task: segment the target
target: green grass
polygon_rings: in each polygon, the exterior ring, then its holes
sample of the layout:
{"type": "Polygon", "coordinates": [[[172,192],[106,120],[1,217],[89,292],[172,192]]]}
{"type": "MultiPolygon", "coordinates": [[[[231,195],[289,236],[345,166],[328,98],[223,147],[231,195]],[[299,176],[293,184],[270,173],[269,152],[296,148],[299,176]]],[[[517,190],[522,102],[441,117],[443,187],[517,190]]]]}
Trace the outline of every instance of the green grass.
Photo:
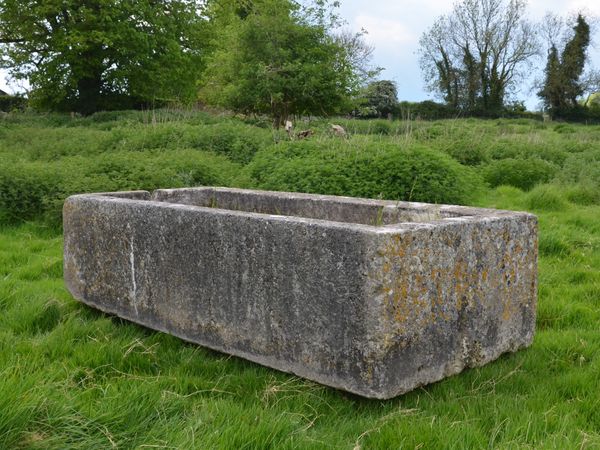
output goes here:
{"type": "MultiPolygon", "coordinates": [[[[400,145],[422,145],[446,154],[481,174],[493,161],[526,159],[528,141],[536,149],[535,160],[550,160],[557,172],[553,180],[522,190],[511,185],[484,189],[472,203],[480,206],[534,211],[540,219],[539,303],[536,338],[529,349],[505,356],[482,368],[471,370],[389,401],[367,400],[197,346],[95,311],[73,300],[62,282],[62,236],[56,225],[38,220],[0,225],[0,449],[198,448],[203,449],[259,449],[518,448],[543,449],[600,448],[600,207],[596,177],[600,172],[594,155],[600,150],[600,128],[569,125],[572,131],[527,121],[466,121],[392,123],[386,136],[372,134],[372,139],[400,145]],[[464,152],[476,152],[477,158],[465,157],[464,152]]],[[[133,168],[146,156],[154,165],[158,154],[183,151],[170,137],[157,148],[155,140],[135,134],[150,135],[158,129],[183,130],[190,135],[222,119],[162,113],[156,126],[139,112],[74,120],[60,116],[12,118],[12,122],[0,123],[0,157],[5,165],[24,167],[45,158],[60,167],[77,156],[95,166],[113,151],[125,162],[126,145],[110,146],[119,132],[153,149],[136,144],[133,168]],[[37,129],[36,139],[26,137],[37,129]]],[[[252,185],[252,176],[241,174],[245,163],[224,144],[222,151],[198,150],[212,173],[233,185],[252,185]]],[[[124,186],[141,178],[118,170],[106,179],[124,186]]],[[[178,175],[176,170],[158,181],[169,184],[178,175]]],[[[327,123],[317,123],[315,127],[326,132],[327,123]]],[[[234,123],[236,131],[249,125],[234,123]]],[[[274,137],[267,129],[267,141],[274,137]]]]}

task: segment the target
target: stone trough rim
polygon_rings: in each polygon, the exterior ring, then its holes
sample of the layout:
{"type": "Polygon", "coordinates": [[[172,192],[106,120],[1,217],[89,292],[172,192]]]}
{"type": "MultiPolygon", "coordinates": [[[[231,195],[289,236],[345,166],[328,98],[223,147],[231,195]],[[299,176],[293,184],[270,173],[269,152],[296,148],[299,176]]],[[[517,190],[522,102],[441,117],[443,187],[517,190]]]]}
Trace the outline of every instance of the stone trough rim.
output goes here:
{"type": "Polygon", "coordinates": [[[162,208],[169,208],[201,212],[209,212],[221,215],[233,215],[257,220],[309,224],[338,229],[345,229],[380,234],[390,234],[434,228],[442,228],[468,223],[492,223],[515,217],[527,217],[537,220],[537,216],[528,212],[445,204],[374,199],[357,197],[250,189],[206,186],[200,186],[191,188],[180,188],[90,193],[76,194],[66,199],[65,206],[72,199],[92,199],[125,204],[145,205],[162,208]],[[159,193],[171,193],[177,191],[207,191],[246,194],[258,193],[274,197],[284,195],[297,199],[307,199],[327,202],[336,201],[348,204],[348,206],[366,204],[397,209],[401,206],[406,206],[404,209],[416,212],[430,212],[434,207],[436,212],[448,211],[462,214],[455,217],[447,217],[438,219],[418,221],[404,221],[381,225],[373,225],[307,217],[299,215],[272,214],[209,206],[192,205],[175,202],[169,202],[157,199],[159,193]]]}

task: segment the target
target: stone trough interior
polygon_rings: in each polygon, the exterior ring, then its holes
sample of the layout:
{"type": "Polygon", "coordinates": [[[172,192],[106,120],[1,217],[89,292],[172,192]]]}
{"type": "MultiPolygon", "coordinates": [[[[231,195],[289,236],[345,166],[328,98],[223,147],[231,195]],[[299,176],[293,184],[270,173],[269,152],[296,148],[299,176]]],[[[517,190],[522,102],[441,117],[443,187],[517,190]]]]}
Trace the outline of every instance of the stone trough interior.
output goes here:
{"type": "Polygon", "coordinates": [[[444,208],[438,205],[404,202],[382,201],[340,197],[322,196],[309,196],[291,193],[285,197],[272,192],[248,191],[225,188],[188,188],[186,189],[159,189],[152,193],[142,192],[107,195],[141,200],[140,199],[193,206],[214,208],[270,215],[297,217],[374,226],[384,226],[405,223],[430,222],[460,217],[464,218],[471,217],[472,214],[444,208]]]}

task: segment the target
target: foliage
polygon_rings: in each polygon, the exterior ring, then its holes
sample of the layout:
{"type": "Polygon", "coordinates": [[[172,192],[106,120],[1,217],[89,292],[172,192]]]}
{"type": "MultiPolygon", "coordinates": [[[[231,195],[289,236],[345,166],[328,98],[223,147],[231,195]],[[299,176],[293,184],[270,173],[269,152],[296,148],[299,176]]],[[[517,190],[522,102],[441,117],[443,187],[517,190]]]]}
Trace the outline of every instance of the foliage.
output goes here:
{"type": "Polygon", "coordinates": [[[580,13],[577,17],[572,36],[566,43],[559,59],[559,52],[554,42],[550,48],[545,73],[544,85],[538,95],[543,101],[546,108],[553,116],[564,117],[574,110],[581,108],[577,100],[585,91],[581,80],[587,57],[587,52],[590,42],[590,26],[580,13]]]}
{"type": "Polygon", "coordinates": [[[27,99],[21,96],[0,95],[0,111],[9,112],[15,110],[24,110],[27,105],[27,99]]]}
{"type": "Polygon", "coordinates": [[[116,113],[95,115],[80,119],[37,116],[36,122],[31,123],[28,115],[8,117],[9,128],[0,134],[0,158],[4,162],[0,166],[0,222],[12,222],[44,217],[52,224],[59,224],[63,199],[74,193],[135,189],[200,185],[230,185],[239,177],[240,166],[234,162],[247,163],[257,150],[274,142],[271,133],[233,120],[222,119],[213,124],[200,113],[185,120],[170,118],[176,114],[156,112],[153,117],[161,122],[142,123],[149,118],[142,112],[134,114],[121,113],[121,123],[116,113]]]}
{"type": "Polygon", "coordinates": [[[228,185],[239,169],[224,158],[190,149],[181,149],[165,152],[157,151],[135,152],[115,152],[82,158],[78,156],[64,157],[55,162],[24,162],[0,167],[0,221],[13,223],[43,217],[52,225],[60,224],[62,205],[66,197],[75,193],[165,188],[204,185],[228,185]]]}
{"type": "Polygon", "coordinates": [[[493,112],[501,111],[504,105],[506,96],[517,83],[531,59],[537,52],[537,39],[535,29],[524,19],[526,3],[524,0],[462,0],[455,4],[450,15],[440,17],[430,29],[422,35],[420,42],[420,61],[424,77],[430,90],[438,94],[455,110],[493,112]]]}
{"type": "Polygon", "coordinates": [[[564,101],[562,89],[561,65],[558,51],[555,45],[552,45],[548,53],[547,61],[545,71],[545,80],[542,90],[537,94],[543,101],[546,109],[550,111],[555,111],[560,109],[564,101]]]}
{"type": "Polygon", "coordinates": [[[579,183],[590,184],[596,186],[600,186],[600,149],[596,148],[585,152],[571,154],[565,161],[563,169],[557,177],[562,181],[568,183],[579,183]]]}
{"type": "Polygon", "coordinates": [[[435,203],[454,203],[463,204],[472,199],[481,185],[474,173],[443,154],[420,146],[407,147],[373,142],[362,139],[353,141],[351,148],[333,140],[282,143],[275,148],[269,148],[258,153],[252,163],[247,166],[248,174],[258,187],[266,189],[364,197],[419,201],[435,203]]]}
{"type": "Polygon", "coordinates": [[[564,195],[568,201],[578,205],[588,206],[591,205],[600,205],[600,185],[587,182],[577,183],[567,185],[564,189],[564,195]]]}
{"type": "Polygon", "coordinates": [[[566,44],[562,54],[561,63],[561,72],[565,99],[571,107],[578,105],[577,100],[585,91],[580,83],[580,79],[583,73],[587,57],[586,53],[590,43],[590,26],[580,13],[576,20],[573,38],[566,44]]]}
{"type": "Polygon", "coordinates": [[[383,68],[379,67],[373,67],[371,63],[374,51],[374,47],[365,42],[364,35],[368,32],[364,31],[355,33],[346,29],[333,33],[333,37],[336,43],[344,51],[344,65],[351,67],[356,79],[357,85],[362,86],[367,84],[382,72],[383,68]]]}
{"type": "Polygon", "coordinates": [[[536,186],[527,194],[526,201],[527,207],[532,210],[555,211],[563,211],[568,208],[568,204],[563,195],[563,190],[558,186],[550,184],[542,184],[536,186]]]}
{"type": "MultiPolygon", "coordinates": [[[[219,10],[214,15],[215,23],[222,24],[215,50],[208,60],[207,69],[203,76],[201,96],[208,103],[218,105],[248,114],[269,114],[274,120],[275,126],[281,126],[290,115],[312,114],[325,115],[348,109],[350,96],[356,91],[359,79],[346,51],[335,38],[328,34],[329,28],[321,21],[314,21],[314,10],[307,10],[291,0],[257,0],[247,7],[241,15],[237,9],[230,11],[219,10]]],[[[323,15],[325,10],[316,2],[316,14],[323,15]]]]}
{"type": "Polygon", "coordinates": [[[415,119],[432,120],[447,119],[456,117],[457,111],[452,107],[446,104],[438,103],[432,101],[412,102],[403,101],[398,104],[400,118],[415,119]]]}
{"type": "Polygon", "coordinates": [[[115,109],[150,104],[162,99],[192,100],[196,95],[196,78],[201,61],[203,19],[198,13],[199,4],[197,0],[172,0],[168,2],[158,2],[147,0],[122,1],[110,0],[3,0],[0,4],[0,52],[2,56],[2,67],[9,68],[13,77],[28,80],[31,86],[31,101],[40,108],[89,114],[104,109],[115,109]]]}
{"type": "Polygon", "coordinates": [[[398,101],[396,84],[392,81],[388,80],[381,80],[370,82],[361,94],[363,101],[361,105],[360,115],[363,117],[387,117],[397,110],[398,101]]]}
{"type": "Polygon", "coordinates": [[[537,184],[547,182],[553,178],[557,171],[557,167],[553,164],[543,160],[534,158],[520,159],[507,158],[505,159],[493,161],[487,166],[483,170],[484,179],[493,187],[504,185],[514,186],[527,191],[537,184]]]}

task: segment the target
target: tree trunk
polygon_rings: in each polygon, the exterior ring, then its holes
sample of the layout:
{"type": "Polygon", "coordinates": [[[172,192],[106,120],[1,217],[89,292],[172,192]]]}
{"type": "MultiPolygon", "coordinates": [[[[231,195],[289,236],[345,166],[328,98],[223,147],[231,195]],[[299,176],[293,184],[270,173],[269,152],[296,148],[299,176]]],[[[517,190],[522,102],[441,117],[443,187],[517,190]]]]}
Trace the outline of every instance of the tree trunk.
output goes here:
{"type": "Polygon", "coordinates": [[[93,76],[83,77],[77,81],[78,97],[76,104],[76,110],[83,115],[90,115],[97,111],[101,108],[101,104],[100,100],[101,96],[102,80],[100,74],[94,74],[93,76]]]}

